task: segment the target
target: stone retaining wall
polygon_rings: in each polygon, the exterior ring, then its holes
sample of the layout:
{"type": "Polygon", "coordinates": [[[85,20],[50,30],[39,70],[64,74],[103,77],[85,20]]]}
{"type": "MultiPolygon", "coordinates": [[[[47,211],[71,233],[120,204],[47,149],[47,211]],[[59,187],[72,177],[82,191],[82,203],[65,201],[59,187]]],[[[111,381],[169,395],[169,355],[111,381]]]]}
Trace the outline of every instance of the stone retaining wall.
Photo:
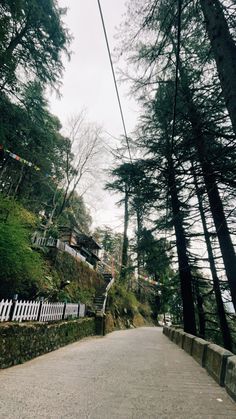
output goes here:
{"type": "Polygon", "coordinates": [[[171,340],[192,356],[200,365],[204,367],[217,383],[226,388],[226,390],[235,401],[236,399],[236,357],[230,352],[219,346],[184,332],[182,330],[171,327],[163,326],[163,333],[171,340]]]}
{"type": "Polygon", "coordinates": [[[205,361],[205,367],[211,376],[222,386],[224,386],[225,380],[226,370],[227,358],[234,355],[232,353],[217,345],[213,344],[209,344],[206,348],[205,361]]]}
{"type": "Polygon", "coordinates": [[[202,366],[205,367],[206,352],[207,346],[211,343],[200,338],[195,337],[193,341],[192,350],[192,355],[197,362],[202,366]]]}
{"type": "Polygon", "coordinates": [[[6,323],[0,325],[0,368],[6,368],[26,361],[76,341],[87,336],[96,335],[95,318],[84,318],[86,319],[73,320],[49,323],[40,323],[36,322],[32,323],[6,323]]]}
{"type": "Polygon", "coordinates": [[[234,400],[236,401],[236,356],[231,356],[227,358],[226,373],[224,383],[227,391],[234,400]]]}

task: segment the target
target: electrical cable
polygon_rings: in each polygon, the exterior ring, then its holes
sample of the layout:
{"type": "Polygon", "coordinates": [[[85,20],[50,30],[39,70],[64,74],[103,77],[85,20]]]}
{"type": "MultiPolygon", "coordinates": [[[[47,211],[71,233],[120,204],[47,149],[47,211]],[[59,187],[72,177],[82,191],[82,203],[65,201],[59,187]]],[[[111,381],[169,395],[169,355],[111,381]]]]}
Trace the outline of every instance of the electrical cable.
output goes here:
{"type": "Polygon", "coordinates": [[[131,151],[130,148],[125,121],[119,93],[117,82],[115,74],[114,67],[111,55],[107,32],[104,19],[103,12],[101,7],[100,0],[97,0],[99,10],[103,28],[106,44],[110,62],[115,88],[116,93],[120,112],[123,127],[129,155],[130,161],[132,163],[131,151]]]}

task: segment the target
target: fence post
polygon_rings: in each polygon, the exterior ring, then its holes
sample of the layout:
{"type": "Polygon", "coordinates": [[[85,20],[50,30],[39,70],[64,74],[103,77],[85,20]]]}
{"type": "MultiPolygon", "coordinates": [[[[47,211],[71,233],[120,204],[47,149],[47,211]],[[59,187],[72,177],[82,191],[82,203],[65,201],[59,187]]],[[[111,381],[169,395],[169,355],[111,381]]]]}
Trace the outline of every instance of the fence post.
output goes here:
{"type": "Polygon", "coordinates": [[[66,319],[65,318],[66,309],[67,301],[65,300],[63,309],[62,320],[66,319]]]}
{"type": "Polygon", "coordinates": [[[11,308],[9,316],[9,320],[12,321],[13,321],[13,317],[16,304],[16,303],[18,299],[18,294],[14,294],[13,298],[13,302],[11,308]]]}
{"type": "Polygon", "coordinates": [[[79,319],[80,306],[80,300],[78,303],[78,312],[77,316],[79,319]]]}
{"type": "Polygon", "coordinates": [[[40,321],[40,319],[42,308],[43,303],[44,299],[44,297],[40,297],[39,311],[38,312],[37,321],[40,321]]]}

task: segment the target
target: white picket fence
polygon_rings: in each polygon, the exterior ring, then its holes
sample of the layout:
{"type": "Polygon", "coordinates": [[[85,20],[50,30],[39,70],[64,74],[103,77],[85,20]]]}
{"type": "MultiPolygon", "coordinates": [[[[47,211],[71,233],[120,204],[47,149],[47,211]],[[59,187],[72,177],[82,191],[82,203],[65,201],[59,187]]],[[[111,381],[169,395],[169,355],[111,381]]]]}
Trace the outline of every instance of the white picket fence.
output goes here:
{"type": "Polygon", "coordinates": [[[12,300],[5,300],[1,299],[3,300],[0,303],[0,321],[8,321],[10,316],[10,312],[12,305],[12,300]]]}
{"type": "Polygon", "coordinates": [[[42,304],[40,316],[39,321],[43,321],[60,320],[63,318],[64,304],[65,303],[50,303],[46,302],[42,304]]]}
{"type": "Polygon", "coordinates": [[[79,317],[85,317],[85,305],[84,304],[80,304],[79,309],[79,317]]]}
{"type": "MultiPolygon", "coordinates": [[[[79,309],[78,304],[68,303],[70,304],[66,304],[65,312],[64,317],[64,319],[73,318],[74,318],[78,317],[78,311],[79,309]]],[[[80,308],[82,306],[86,307],[85,306],[84,304],[80,304],[80,308]]],[[[79,317],[83,317],[85,317],[80,315],[79,317]]]]}
{"type": "Polygon", "coordinates": [[[58,302],[56,303],[43,302],[31,301],[22,301],[2,300],[0,303],[0,322],[9,321],[16,321],[20,322],[25,321],[34,321],[38,320],[42,322],[62,320],[64,319],[80,317],[85,317],[86,308],[85,304],[65,303],[58,302]]]}
{"type": "Polygon", "coordinates": [[[79,312],[79,316],[77,316],[81,318],[85,317],[86,311],[86,305],[81,303],[82,304],[79,304],[78,310],[79,312]]]}
{"type": "Polygon", "coordinates": [[[24,321],[37,320],[40,306],[40,302],[28,301],[16,301],[15,304],[12,319],[12,321],[20,321],[18,322],[24,321]]]}

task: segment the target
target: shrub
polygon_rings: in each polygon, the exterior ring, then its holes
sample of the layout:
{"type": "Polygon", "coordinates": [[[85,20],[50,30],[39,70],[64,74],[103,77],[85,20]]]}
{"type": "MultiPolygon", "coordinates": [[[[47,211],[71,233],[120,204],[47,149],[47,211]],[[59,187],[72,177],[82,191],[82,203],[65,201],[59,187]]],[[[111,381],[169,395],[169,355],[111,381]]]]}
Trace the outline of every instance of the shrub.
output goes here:
{"type": "Polygon", "coordinates": [[[122,314],[126,313],[130,316],[132,316],[136,313],[138,312],[138,308],[139,304],[135,296],[132,292],[128,291],[126,287],[125,286],[118,283],[116,283],[111,289],[109,293],[109,300],[108,302],[110,310],[116,313],[113,314],[122,314]]]}
{"type": "Polygon", "coordinates": [[[42,257],[31,249],[31,243],[30,239],[32,231],[36,224],[36,219],[33,214],[28,211],[11,199],[1,198],[0,203],[0,298],[7,298],[12,297],[16,292],[22,298],[29,298],[36,294],[39,287],[41,279],[43,275],[43,262],[42,257]]]}
{"type": "Polygon", "coordinates": [[[89,305],[92,305],[96,290],[104,285],[104,280],[101,274],[90,268],[84,263],[76,259],[67,253],[56,250],[49,251],[47,256],[48,270],[48,277],[50,281],[47,279],[44,283],[42,289],[42,295],[43,295],[51,300],[59,300],[61,301],[66,300],[69,302],[76,302],[80,301],[89,305]],[[68,284],[64,288],[62,284],[68,284]]]}
{"type": "Polygon", "coordinates": [[[147,302],[145,303],[140,303],[138,308],[141,315],[145,318],[150,318],[152,315],[152,311],[150,306],[147,302]]]}

